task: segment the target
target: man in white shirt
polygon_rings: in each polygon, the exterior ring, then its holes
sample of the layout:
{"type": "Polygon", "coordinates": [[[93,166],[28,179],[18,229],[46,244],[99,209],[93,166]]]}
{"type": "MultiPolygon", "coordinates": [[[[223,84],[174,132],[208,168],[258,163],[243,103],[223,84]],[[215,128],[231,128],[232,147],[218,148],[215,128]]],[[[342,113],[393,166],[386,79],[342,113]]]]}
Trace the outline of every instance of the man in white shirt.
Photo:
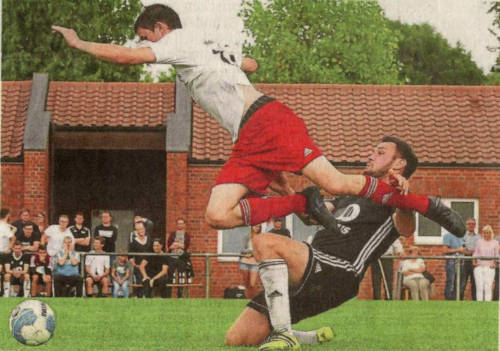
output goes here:
{"type": "Polygon", "coordinates": [[[45,231],[42,236],[42,244],[46,246],[48,255],[52,258],[54,256],[63,248],[63,244],[64,238],[68,236],[72,238],[73,243],[74,245],[74,238],[71,232],[68,227],[69,223],[69,218],[66,214],[61,214],[58,220],[58,224],[51,225],[45,229],[45,231]]]}
{"type": "MultiPolygon", "coordinates": [[[[7,255],[11,252],[14,243],[16,239],[15,235],[17,228],[9,224],[10,214],[10,210],[6,208],[2,208],[0,211],[0,278],[3,278],[3,266],[6,260],[7,255]]],[[[3,281],[0,280],[0,296],[3,296],[3,281]]]]}
{"type": "MultiPolygon", "coordinates": [[[[85,262],[85,268],[87,276],[86,279],[86,293],[88,297],[92,297],[93,285],[96,284],[100,285],[102,289],[102,295],[107,296],[109,293],[109,289],[110,257],[106,255],[87,255],[85,262]]],[[[101,254],[104,253],[103,248],[105,240],[100,237],[95,237],[93,243],[94,248],[93,252],[101,254]]]]}

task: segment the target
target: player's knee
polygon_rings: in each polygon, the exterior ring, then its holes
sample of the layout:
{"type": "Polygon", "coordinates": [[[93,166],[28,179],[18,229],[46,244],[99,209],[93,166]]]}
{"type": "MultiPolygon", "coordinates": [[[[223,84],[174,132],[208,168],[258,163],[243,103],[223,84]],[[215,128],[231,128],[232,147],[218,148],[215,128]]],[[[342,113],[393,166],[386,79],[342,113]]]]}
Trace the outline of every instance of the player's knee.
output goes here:
{"type": "Polygon", "coordinates": [[[241,334],[242,333],[238,333],[232,328],[226,333],[225,340],[225,344],[231,346],[245,345],[244,341],[245,341],[241,334]]]}
{"type": "Polygon", "coordinates": [[[47,275],[46,275],[44,279],[45,284],[46,283],[50,283],[51,281],[51,276],[47,275]]]}
{"type": "Polygon", "coordinates": [[[32,277],[32,281],[33,283],[37,283],[38,281],[38,276],[37,275],[33,275],[32,277]]]}

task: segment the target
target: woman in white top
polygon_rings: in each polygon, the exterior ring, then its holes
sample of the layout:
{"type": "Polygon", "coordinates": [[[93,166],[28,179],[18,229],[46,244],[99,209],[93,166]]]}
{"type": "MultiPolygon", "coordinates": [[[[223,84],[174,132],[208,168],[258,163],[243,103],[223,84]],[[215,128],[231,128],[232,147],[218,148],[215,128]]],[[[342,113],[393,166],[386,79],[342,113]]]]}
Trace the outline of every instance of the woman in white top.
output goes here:
{"type": "MultiPolygon", "coordinates": [[[[429,300],[429,288],[430,282],[422,275],[425,270],[425,264],[422,258],[411,258],[403,261],[402,266],[403,281],[403,285],[409,288],[411,292],[411,296],[413,300],[429,300]]],[[[412,245],[409,249],[409,256],[419,256],[418,248],[412,245]]]]}
{"type": "Polygon", "coordinates": [[[256,225],[251,227],[251,231],[249,235],[245,236],[244,241],[244,249],[240,252],[243,255],[240,259],[239,266],[241,272],[242,278],[246,293],[246,297],[251,299],[257,294],[256,287],[258,276],[258,264],[253,255],[252,240],[256,235],[260,234],[262,229],[261,225],[256,225]]]}

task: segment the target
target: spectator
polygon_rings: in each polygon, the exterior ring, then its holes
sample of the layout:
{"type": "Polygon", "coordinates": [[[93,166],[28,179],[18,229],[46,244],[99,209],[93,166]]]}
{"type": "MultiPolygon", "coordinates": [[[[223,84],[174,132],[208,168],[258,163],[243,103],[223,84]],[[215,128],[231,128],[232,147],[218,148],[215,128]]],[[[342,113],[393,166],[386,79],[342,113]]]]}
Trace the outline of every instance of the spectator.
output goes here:
{"type": "MultiPolygon", "coordinates": [[[[3,278],[3,265],[11,251],[14,243],[16,239],[15,233],[18,229],[16,227],[9,224],[10,214],[10,210],[6,208],[2,208],[0,211],[0,278],[3,278]]],[[[3,296],[3,280],[0,279],[0,296],[3,296]]]]}
{"type": "MultiPolygon", "coordinates": [[[[139,267],[142,275],[143,286],[145,295],[148,299],[152,297],[153,289],[155,287],[159,288],[161,298],[167,298],[167,277],[170,258],[166,256],[148,256],[143,258],[139,267]]],[[[163,254],[162,245],[160,239],[155,239],[153,242],[153,252],[157,254],[163,254]]]]}
{"type": "Polygon", "coordinates": [[[79,265],[80,261],[78,253],[73,250],[73,238],[69,236],[64,237],[63,246],[59,252],[58,250],[57,256],[56,267],[54,275],[54,280],[55,296],[59,297],[62,296],[70,296],[70,289],[75,288],[77,297],[82,297],[82,286],[83,284],[82,279],[79,273],[79,265]]]}
{"type": "MultiPolygon", "coordinates": [[[[110,293],[109,292],[110,257],[106,255],[87,255],[85,263],[85,267],[87,275],[86,282],[86,293],[88,297],[92,297],[93,291],[93,285],[96,284],[101,287],[102,291],[98,294],[106,296],[110,293]]],[[[106,241],[104,238],[96,237],[93,242],[94,250],[93,252],[101,254],[104,253],[103,248],[106,241]]]]}
{"type": "MultiPolygon", "coordinates": [[[[495,260],[490,260],[474,259],[473,261],[474,267],[474,277],[476,281],[477,301],[492,301],[492,287],[494,278],[496,262],[495,260]]],[[[478,240],[473,256],[474,257],[487,256],[498,257],[500,253],[500,244],[494,239],[494,233],[492,227],[489,225],[485,225],[482,230],[482,238],[478,240]]]]}
{"type": "MultiPolygon", "coordinates": [[[[139,221],[140,222],[135,223],[135,231],[136,235],[130,237],[132,238],[128,248],[128,252],[153,252],[151,237],[147,235],[145,226],[143,222],[139,221]]],[[[142,283],[142,275],[140,271],[139,267],[143,258],[142,256],[134,256],[129,259],[131,266],[133,267],[134,283],[142,283]]],[[[143,297],[143,287],[138,287],[134,289],[134,295],[139,298],[143,297]]]]}
{"type": "Polygon", "coordinates": [[[89,228],[84,226],[84,216],[83,212],[76,212],[74,220],[75,220],[75,224],[69,228],[75,240],[75,251],[82,252],[90,252],[90,238],[91,232],[89,228]]]}
{"type": "Polygon", "coordinates": [[[118,228],[112,224],[112,214],[108,211],[103,211],[101,214],[101,224],[95,227],[94,232],[94,237],[101,237],[104,241],[103,252],[115,252],[115,245],[118,234],[118,228]]]}
{"type": "MultiPolygon", "coordinates": [[[[382,258],[375,261],[371,264],[372,279],[373,299],[377,300],[381,300],[381,284],[383,282],[382,269],[384,274],[385,280],[387,287],[383,288],[387,288],[386,295],[386,300],[390,300],[390,295],[393,291],[392,287],[393,281],[393,273],[394,259],[382,258]]],[[[396,239],[393,243],[387,250],[382,257],[385,256],[400,256],[403,252],[403,248],[401,243],[399,239],[396,239]]]]}
{"type": "Polygon", "coordinates": [[[272,229],[268,232],[271,233],[285,236],[291,238],[291,235],[289,230],[285,228],[283,228],[283,222],[281,218],[274,218],[273,223],[273,229],[272,229]]]}
{"type": "MultiPolygon", "coordinates": [[[[495,284],[493,292],[493,300],[495,301],[499,301],[500,283],[499,265],[497,264],[495,268],[495,279],[494,277],[495,284]]],[[[494,239],[500,244],[500,235],[496,235],[494,239]]]]}
{"type": "MultiPolygon", "coordinates": [[[[190,244],[190,236],[186,231],[186,224],[184,218],[177,218],[176,223],[176,231],[170,233],[167,240],[167,252],[178,255],[171,260],[170,272],[168,278],[169,284],[174,284],[176,272],[177,272],[179,285],[186,283],[186,275],[188,279],[192,277],[192,269],[188,271],[188,267],[192,267],[188,253],[188,251],[190,244]]],[[[178,287],[177,291],[177,295],[179,298],[183,296],[183,287],[178,287]]],[[[172,289],[169,287],[166,292],[170,298],[172,289]]]]}
{"type": "MultiPolygon", "coordinates": [[[[23,233],[17,238],[21,243],[23,252],[27,251],[33,253],[38,251],[41,240],[41,236],[37,233],[34,232],[34,227],[37,225],[29,222],[26,222],[23,226],[23,233]]],[[[28,257],[32,257],[29,254],[28,257]]]]}
{"type": "MultiPolygon", "coordinates": [[[[422,258],[411,258],[403,261],[401,270],[403,275],[403,285],[409,288],[411,293],[412,300],[428,300],[429,298],[430,282],[424,277],[423,273],[425,270],[425,264],[422,258]]],[[[409,249],[409,256],[418,256],[419,254],[418,248],[412,245],[409,249]]]]}
{"type": "MultiPolygon", "coordinates": [[[[466,222],[466,227],[467,231],[463,239],[464,239],[465,249],[466,249],[465,254],[467,256],[472,256],[474,252],[477,242],[481,236],[475,232],[476,222],[474,218],[469,218],[466,222]]],[[[471,294],[472,300],[476,300],[476,288],[474,276],[474,268],[472,260],[464,260],[464,272],[463,270],[464,277],[464,292],[467,286],[467,282],[470,278],[471,294]]],[[[462,299],[464,298],[463,293],[460,298],[462,299]]]]}
{"type": "Polygon", "coordinates": [[[20,218],[11,224],[17,228],[16,234],[16,238],[18,238],[24,234],[23,232],[23,228],[24,224],[29,223],[33,224],[34,233],[40,235],[41,235],[39,228],[35,223],[31,221],[31,217],[30,212],[28,209],[22,209],[20,212],[19,216],[20,218]]]}
{"type": "Polygon", "coordinates": [[[65,237],[69,236],[74,241],[73,235],[72,234],[68,227],[69,223],[69,217],[62,213],[59,217],[57,225],[51,225],[47,227],[42,237],[42,244],[46,246],[48,255],[53,258],[63,247],[63,242],[65,237]]]}
{"type": "MultiPolygon", "coordinates": [[[[9,297],[11,286],[15,286],[22,287],[24,297],[29,297],[30,291],[29,262],[28,256],[22,253],[22,242],[16,241],[13,246],[13,252],[9,254],[5,263],[4,290],[4,297],[9,297]]],[[[21,293],[20,287],[17,293],[18,298],[21,293]]]]}
{"type": "MultiPolygon", "coordinates": [[[[443,242],[444,248],[443,252],[445,256],[456,257],[462,256],[466,252],[466,248],[464,246],[464,238],[459,238],[452,234],[448,233],[443,236],[443,242]]],[[[456,284],[455,259],[447,259],[445,265],[446,276],[445,295],[445,300],[452,300],[456,299],[456,284]]],[[[465,286],[462,274],[459,287],[460,291],[460,296],[463,296],[463,293],[465,286]]],[[[460,270],[462,272],[464,271],[461,268],[460,270]]]]}
{"type": "Polygon", "coordinates": [[[42,211],[37,214],[34,219],[35,220],[35,224],[38,226],[40,234],[41,233],[43,233],[47,227],[46,214],[42,211]]]}
{"type": "Polygon", "coordinates": [[[131,275],[131,266],[129,262],[128,263],[128,258],[125,252],[121,252],[121,255],[115,261],[112,266],[111,274],[113,282],[113,297],[117,299],[120,295],[124,298],[129,298],[128,284],[129,286],[129,279],[131,275]]]}
{"type": "Polygon", "coordinates": [[[154,224],[153,221],[145,217],[139,216],[138,215],[134,217],[134,224],[138,222],[143,222],[145,226],[147,235],[151,237],[152,237],[153,233],[154,224]]]}
{"type": "Polygon", "coordinates": [[[52,284],[52,276],[50,260],[49,256],[47,254],[46,247],[43,245],[39,245],[37,253],[32,255],[30,263],[31,277],[31,296],[36,298],[43,288],[42,285],[45,284],[45,296],[51,296],[52,284]]]}
{"type": "Polygon", "coordinates": [[[252,241],[255,236],[261,233],[262,225],[256,225],[251,227],[250,234],[244,237],[244,247],[241,253],[244,256],[240,258],[239,266],[242,276],[243,283],[245,287],[246,297],[250,299],[254,297],[257,293],[256,286],[258,278],[258,265],[253,253],[252,241]]]}

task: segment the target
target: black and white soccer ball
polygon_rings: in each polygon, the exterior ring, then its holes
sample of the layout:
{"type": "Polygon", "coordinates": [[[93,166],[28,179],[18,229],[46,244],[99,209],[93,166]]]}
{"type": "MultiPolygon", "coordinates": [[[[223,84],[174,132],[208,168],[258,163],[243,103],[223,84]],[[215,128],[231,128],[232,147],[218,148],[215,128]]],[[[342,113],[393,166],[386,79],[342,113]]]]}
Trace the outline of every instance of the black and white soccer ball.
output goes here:
{"type": "Polygon", "coordinates": [[[22,302],[13,309],[9,321],[9,325],[11,333],[15,339],[24,344],[34,346],[40,345],[46,343],[53,335],[55,328],[55,316],[51,308],[44,302],[31,299],[22,302]]]}

